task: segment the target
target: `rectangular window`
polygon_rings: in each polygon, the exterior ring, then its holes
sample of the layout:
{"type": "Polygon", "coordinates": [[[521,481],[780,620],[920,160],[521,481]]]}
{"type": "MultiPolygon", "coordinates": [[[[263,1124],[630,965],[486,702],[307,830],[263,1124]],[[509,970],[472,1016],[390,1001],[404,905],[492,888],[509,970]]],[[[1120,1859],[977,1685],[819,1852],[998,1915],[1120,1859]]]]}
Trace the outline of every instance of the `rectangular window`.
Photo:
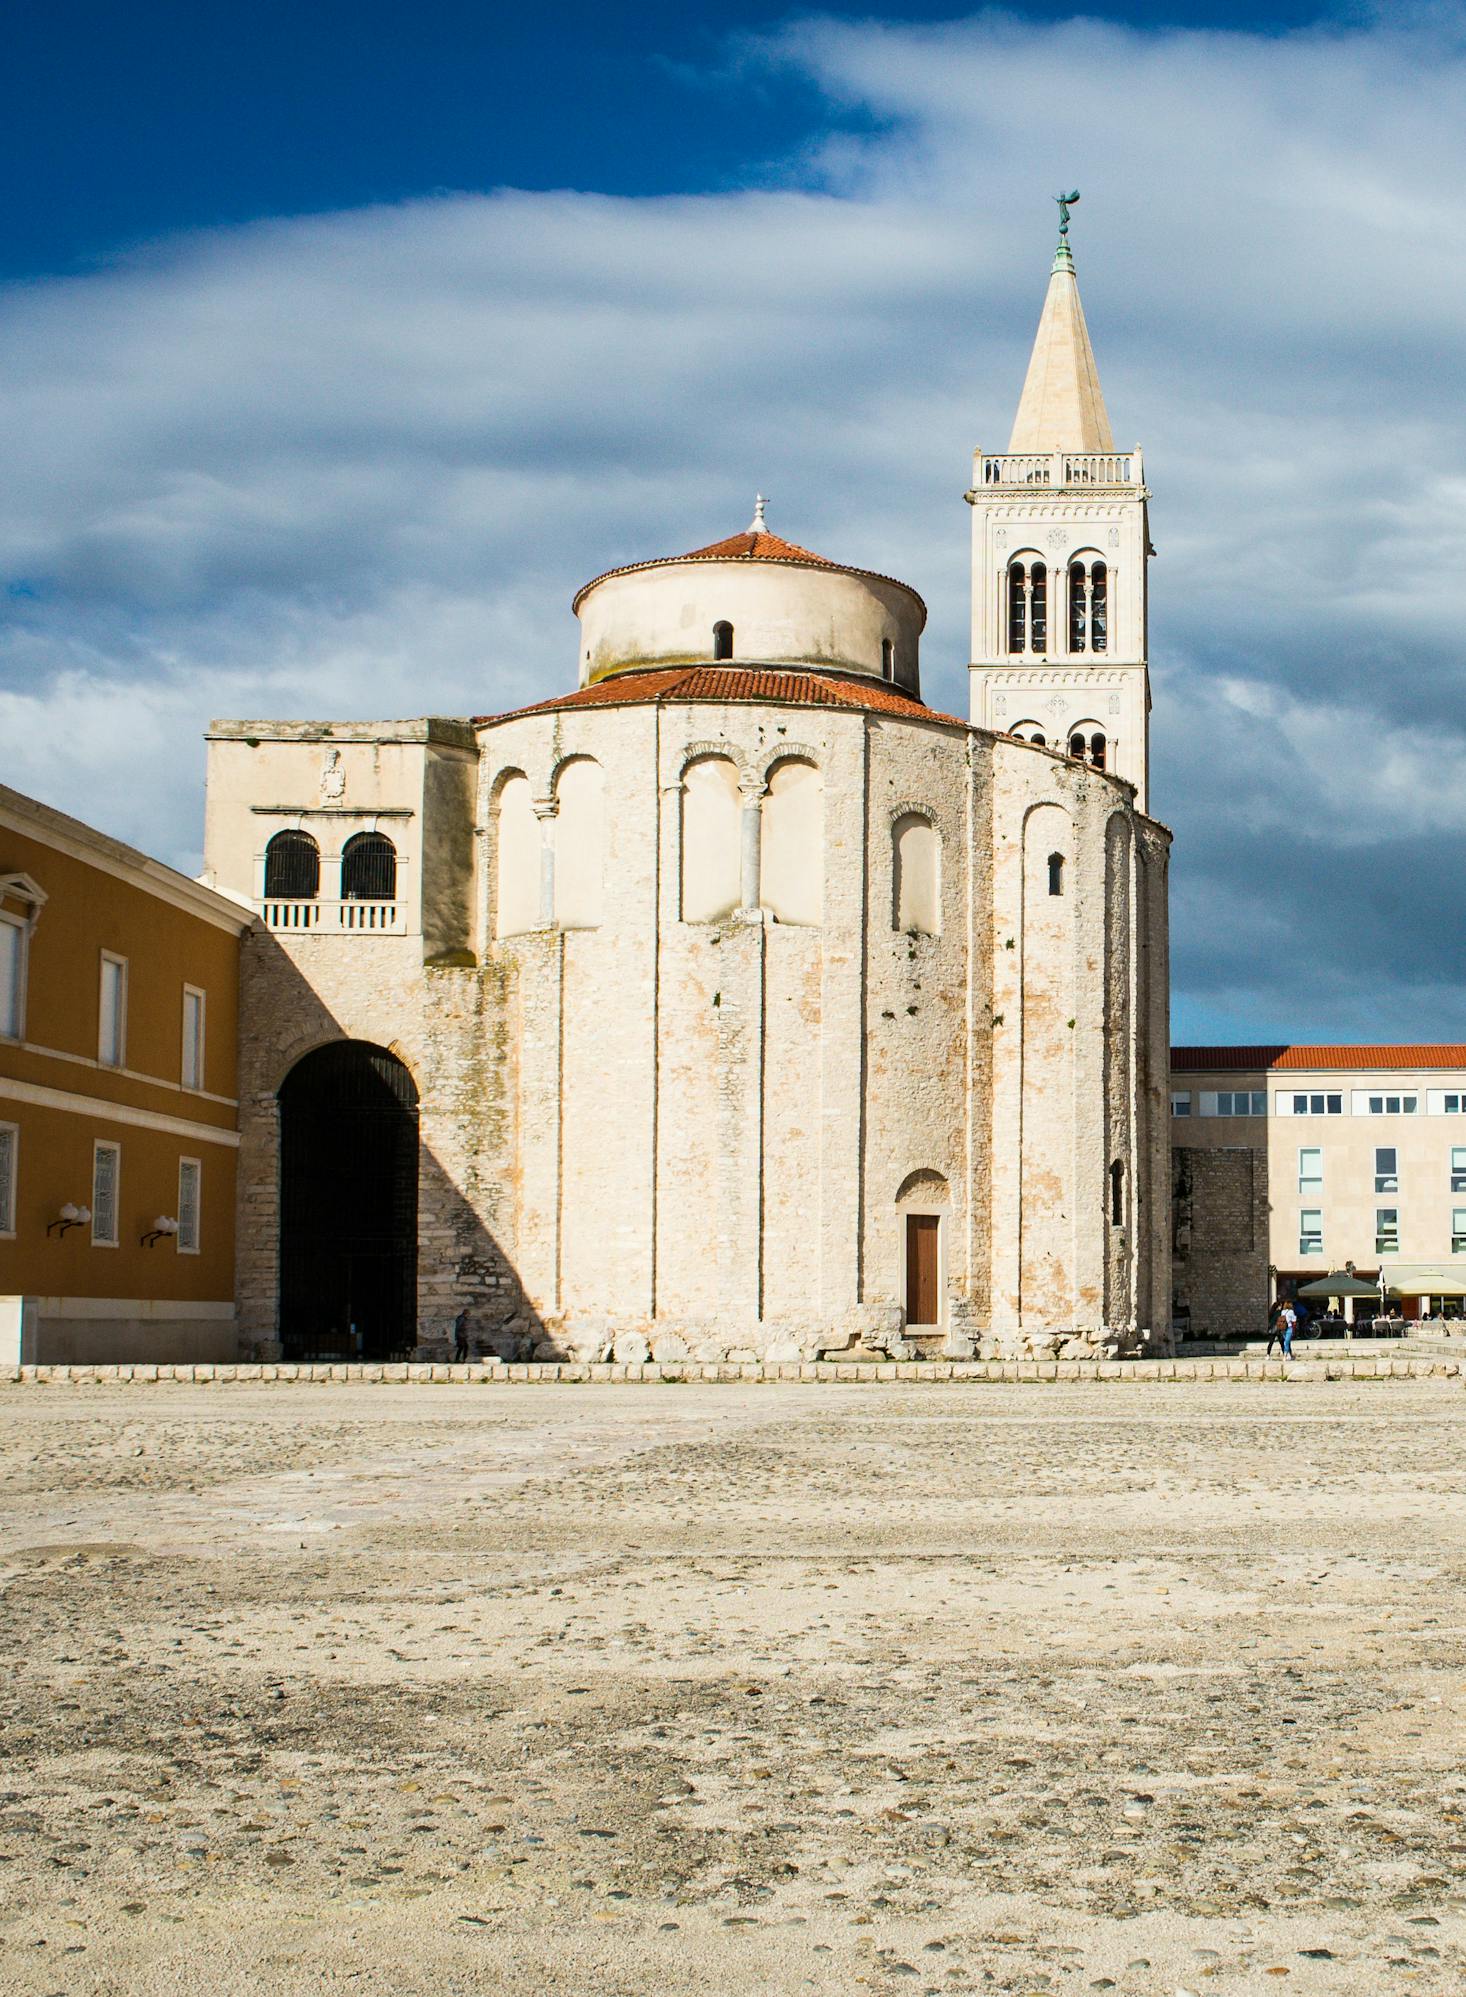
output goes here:
{"type": "Polygon", "coordinates": [[[1385,1094],[1381,1095],[1370,1094],[1367,1099],[1368,1113],[1372,1115],[1410,1115],[1418,1112],[1418,1097],[1414,1095],[1385,1094]]]}
{"type": "Polygon", "coordinates": [[[1171,1113],[1173,1117],[1190,1117],[1192,1109],[1192,1100],[1189,1092],[1179,1093],[1172,1092],[1171,1097],[1171,1113]]]}
{"type": "Polygon", "coordinates": [[[1450,1191],[1454,1193],[1459,1192],[1466,1192],[1466,1146],[1452,1148],[1450,1163],[1450,1191]]]}
{"type": "Polygon", "coordinates": [[[177,1207],[178,1233],[176,1239],[178,1253],[197,1254],[200,1248],[201,1163],[198,1159],[180,1158],[179,1165],[178,1200],[177,1207]]]}
{"type": "Polygon", "coordinates": [[[182,1083],[185,1088],[199,1090],[204,1087],[204,1065],[205,993],[200,989],[186,984],[183,989],[182,1042],[182,1083]]]}
{"type": "Polygon", "coordinates": [[[128,965],[125,958],[104,951],[101,957],[100,980],[98,1058],[103,1067],[121,1067],[125,1065],[126,1043],[127,976],[128,965]]]}
{"type": "Polygon", "coordinates": [[[0,1036],[18,1038],[23,1036],[25,962],[28,937],[26,926],[20,919],[0,914],[0,1036]]]}
{"type": "Polygon", "coordinates": [[[16,1230],[17,1177],[19,1131],[15,1125],[0,1123],[0,1237],[13,1237],[16,1230]]]}
{"type": "Polygon", "coordinates": [[[1399,1250],[1399,1220],[1398,1209],[1377,1209],[1376,1214],[1376,1232],[1375,1253],[1380,1254],[1397,1254],[1399,1250]]]}
{"type": "Polygon", "coordinates": [[[91,1209],[92,1245],[118,1246],[119,1181],[120,1177],[120,1144],[98,1139],[94,1145],[94,1161],[91,1209]]]}
{"type": "Polygon", "coordinates": [[[1201,1093],[1201,1115],[1206,1116],[1263,1116],[1266,1112],[1266,1091],[1221,1091],[1201,1093]]]}
{"type": "Polygon", "coordinates": [[[1322,1210],[1301,1210],[1299,1220],[1299,1251],[1301,1256],[1317,1256],[1323,1253],[1322,1210]]]}
{"type": "Polygon", "coordinates": [[[1452,1252],[1456,1254],[1466,1254],[1466,1208],[1457,1208],[1452,1211],[1452,1252]]]}
{"type": "Polygon", "coordinates": [[[1455,1093],[1446,1093],[1443,1098],[1443,1113],[1456,1114],[1462,1113],[1462,1105],[1466,1100],[1466,1096],[1455,1093]]]}
{"type": "Polygon", "coordinates": [[[1377,1147],[1375,1151],[1375,1166],[1374,1189],[1376,1193],[1399,1192],[1398,1180],[1397,1151],[1395,1147],[1377,1147]]]}
{"type": "Polygon", "coordinates": [[[1299,1148],[1298,1163],[1299,1191],[1304,1193],[1321,1190],[1323,1179],[1322,1148],[1299,1148]]]}
{"type": "Polygon", "coordinates": [[[1294,1093],[1288,1096],[1279,1096],[1279,1107],[1283,1112],[1298,1115],[1338,1115],[1343,1113],[1342,1093],[1294,1093]]]}

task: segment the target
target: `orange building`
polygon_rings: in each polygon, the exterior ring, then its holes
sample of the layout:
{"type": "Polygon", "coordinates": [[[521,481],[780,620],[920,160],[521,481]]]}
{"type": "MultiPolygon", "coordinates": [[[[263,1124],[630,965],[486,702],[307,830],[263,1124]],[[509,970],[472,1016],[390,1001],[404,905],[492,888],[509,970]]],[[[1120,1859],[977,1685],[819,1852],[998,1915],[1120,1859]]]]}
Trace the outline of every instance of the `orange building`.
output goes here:
{"type": "Polygon", "coordinates": [[[72,818],[0,785],[0,1363],[231,1361],[236,1355],[234,1269],[239,949],[252,915],[239,905],[72,818]]]}

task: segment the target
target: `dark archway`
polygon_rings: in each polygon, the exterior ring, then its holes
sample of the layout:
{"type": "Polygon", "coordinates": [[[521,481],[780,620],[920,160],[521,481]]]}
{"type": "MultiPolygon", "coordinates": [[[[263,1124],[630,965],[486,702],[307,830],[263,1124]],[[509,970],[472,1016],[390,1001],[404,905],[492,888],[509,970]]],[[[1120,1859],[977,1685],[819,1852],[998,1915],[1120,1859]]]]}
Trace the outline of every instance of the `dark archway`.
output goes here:
{"type": "Polygon", "coordinates": [[[362,1358],[374,1361],[403,1354],[416,1344],[416,1297],[419,1119],[417,1090],[407,1067],[386,1049],[361,1041],[341,1041],[317,1049],[297,1062],[280,1089],[280,1335],[285,1358],[362,1358]]]}

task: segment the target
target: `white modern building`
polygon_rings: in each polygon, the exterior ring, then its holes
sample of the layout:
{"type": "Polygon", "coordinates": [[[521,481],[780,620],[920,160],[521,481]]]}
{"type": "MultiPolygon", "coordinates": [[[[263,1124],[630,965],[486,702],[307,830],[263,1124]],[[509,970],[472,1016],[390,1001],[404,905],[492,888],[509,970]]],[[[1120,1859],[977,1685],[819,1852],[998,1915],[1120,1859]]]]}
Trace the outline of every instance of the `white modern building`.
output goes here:
{"type": "Polygon", "coordinates": [[[1383,1281],[1408,1316],[1459,1315],[1466,1284],[1466,1044],[1398,1046],[1297,1045],[1175,1048],[1172,1053],[1171,1116],[1175,1242],[1174,1282],[1178,1312],[1196,1331],[1256,1330],[1271,1296],[1291,1294],[1302,1284],[1351,1265],[1364,1281],[1383,1281]]]}

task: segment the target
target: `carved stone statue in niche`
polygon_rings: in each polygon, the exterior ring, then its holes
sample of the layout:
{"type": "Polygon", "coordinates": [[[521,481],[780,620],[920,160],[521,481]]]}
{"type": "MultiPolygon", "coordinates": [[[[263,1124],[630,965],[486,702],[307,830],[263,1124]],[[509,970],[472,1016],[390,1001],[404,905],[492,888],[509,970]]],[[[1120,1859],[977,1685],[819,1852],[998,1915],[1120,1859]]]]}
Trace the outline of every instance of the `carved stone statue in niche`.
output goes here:
{"type": "Polygon", "coordinates": [[[324,754],[319,786],[320,802],[324,805],[339,803],[344,798],[346,782],[340,749],[333,747],[326,750],[324,754]]]}

